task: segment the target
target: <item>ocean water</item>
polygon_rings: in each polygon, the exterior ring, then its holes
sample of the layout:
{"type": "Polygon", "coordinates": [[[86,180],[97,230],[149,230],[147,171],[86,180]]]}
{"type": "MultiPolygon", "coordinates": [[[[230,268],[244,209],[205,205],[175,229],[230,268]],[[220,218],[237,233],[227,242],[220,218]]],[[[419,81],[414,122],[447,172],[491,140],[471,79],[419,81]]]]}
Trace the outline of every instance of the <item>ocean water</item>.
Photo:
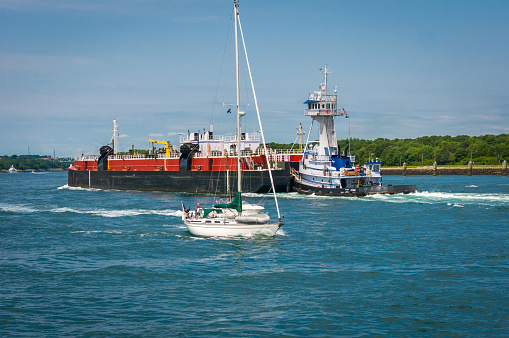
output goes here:
{"type": "MultiPolygon", "coordinates": [[[[275,237],[252,236],[229,239],[199,238],[191,236],[180,219],[181,203],[188,205],[213,203],[215,197],[173,193],[99,190],[68,188],[66,173],[34,173],[0,174],[0,336],[185,336],[279,336],[283,337],[390,336],[509,336],[509,177],[493,176],[384,176],[384,184],[416,184],[423,192],[415,194],[358,198],[335,198],[279,194],[279,202],[287,223],[275,237]]],[[[246,200],[253,203],[261,201],[273,216],[275,210],[270,196],[248,194],[246,200]]]]}

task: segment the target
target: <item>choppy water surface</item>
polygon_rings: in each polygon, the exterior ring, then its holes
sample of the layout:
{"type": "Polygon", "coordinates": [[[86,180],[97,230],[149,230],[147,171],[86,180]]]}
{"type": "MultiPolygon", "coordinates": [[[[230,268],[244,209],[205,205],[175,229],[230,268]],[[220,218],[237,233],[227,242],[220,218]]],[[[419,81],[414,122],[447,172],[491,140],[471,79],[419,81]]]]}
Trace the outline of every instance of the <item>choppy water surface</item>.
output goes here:
{"type": "MultiPolygon", "coordinates": [[[[191,236],[180,220],[180,204],[212,203],[215,197],[181,194],[75,189],[66,186],[66,173],[29,174],[0,174],[0,334],[11,336],[129,336],[339,336],[507,336],[509,329],[509,234],[507,221],[509,213],[509,177],[492,176],[384,177],[384,184],[415,184],[424,191],[418,194],[356,198],[333,198],[280,194],[280,207],[285,215],[286,225],[274,238],[252,237],[229,239],[205,239],[191,236]]],[[[268,197],[264,205],[274,216],[274,207],[268,197]]],[[[248,202],[256,202],[263,196],[248,194],[248,202]]]]}

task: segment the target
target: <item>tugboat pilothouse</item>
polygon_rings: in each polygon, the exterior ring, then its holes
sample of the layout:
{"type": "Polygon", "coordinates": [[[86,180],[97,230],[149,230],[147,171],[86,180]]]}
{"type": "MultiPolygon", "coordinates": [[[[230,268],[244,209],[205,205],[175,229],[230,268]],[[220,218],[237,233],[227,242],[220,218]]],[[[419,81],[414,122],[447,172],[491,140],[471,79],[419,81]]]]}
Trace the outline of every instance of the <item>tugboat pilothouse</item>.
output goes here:
{"type": "Polygon", "coordinates": [[[408,193],[417,191],[416,187],[411,185],[397,186],[382,186],[381,166],[383,162],[377,161],[369,161],[362,167],[355,165],[355,156],[347,153],[346,148],[342,155],[339,151],[334,121],[335,116],[347,116],[347,112],[343,109],[338,109],[337,98],[337,87],[334,88],[334,94],[329,94],[327,78],[330,71],[326,64],[323,70],[325,81],[320,86],[320,90],[310,94],[308,100],[303,103],[307,105],[304,116],[310,116],[312,120],[310,131],[316,121],[319,125],[319,138],[318,143],[312,146],[307,141],[303,153],[303,157],[299,164],[299,172],[293,171],[293,189],[302,194],[353,196],[364,196],[369,194],[386,193],[392,194],[399,193],[408,193]]]}

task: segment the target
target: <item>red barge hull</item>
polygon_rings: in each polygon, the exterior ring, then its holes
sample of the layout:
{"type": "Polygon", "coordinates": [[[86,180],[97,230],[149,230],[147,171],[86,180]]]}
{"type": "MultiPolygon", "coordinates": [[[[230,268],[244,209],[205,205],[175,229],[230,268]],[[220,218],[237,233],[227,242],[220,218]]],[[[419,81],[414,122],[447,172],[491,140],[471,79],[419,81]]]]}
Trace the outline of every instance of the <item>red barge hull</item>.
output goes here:
{"type": "MultiPolygon", "coordinates": [[[[103,160],[96,158],[78,158],[68,172],[68,185],[73,187],[126,190],[165,191],[174,192],[227,194],[237,190],[237,157],[193,157],[183,161],[177,157],[171,158],[151,156],[141,157],[112,155],[103,160]]],[[[261,155],[242,156],[242,192],[263,193],[269,192],[271,184],[268,170],[266,169],[266,157],[261,155]]],[[[271,155],[276,167],[272,172],[276,192],[288,192],[292,190],[290,168],[298,168],[298,161],[302,158],[300,154],[289,154],[285,155],[271,155]]]]}

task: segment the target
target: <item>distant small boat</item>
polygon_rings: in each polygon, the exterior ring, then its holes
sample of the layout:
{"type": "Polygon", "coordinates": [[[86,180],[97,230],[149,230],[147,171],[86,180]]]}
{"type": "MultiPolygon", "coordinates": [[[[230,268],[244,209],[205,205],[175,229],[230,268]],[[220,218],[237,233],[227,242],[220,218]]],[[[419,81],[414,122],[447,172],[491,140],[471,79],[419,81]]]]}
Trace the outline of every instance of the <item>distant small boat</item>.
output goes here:
{"type": "Polygon", "coordinates": [[[11,166],[8,170],[8,173],[17,173],[17,171],[12,164],[11,166]]]}

